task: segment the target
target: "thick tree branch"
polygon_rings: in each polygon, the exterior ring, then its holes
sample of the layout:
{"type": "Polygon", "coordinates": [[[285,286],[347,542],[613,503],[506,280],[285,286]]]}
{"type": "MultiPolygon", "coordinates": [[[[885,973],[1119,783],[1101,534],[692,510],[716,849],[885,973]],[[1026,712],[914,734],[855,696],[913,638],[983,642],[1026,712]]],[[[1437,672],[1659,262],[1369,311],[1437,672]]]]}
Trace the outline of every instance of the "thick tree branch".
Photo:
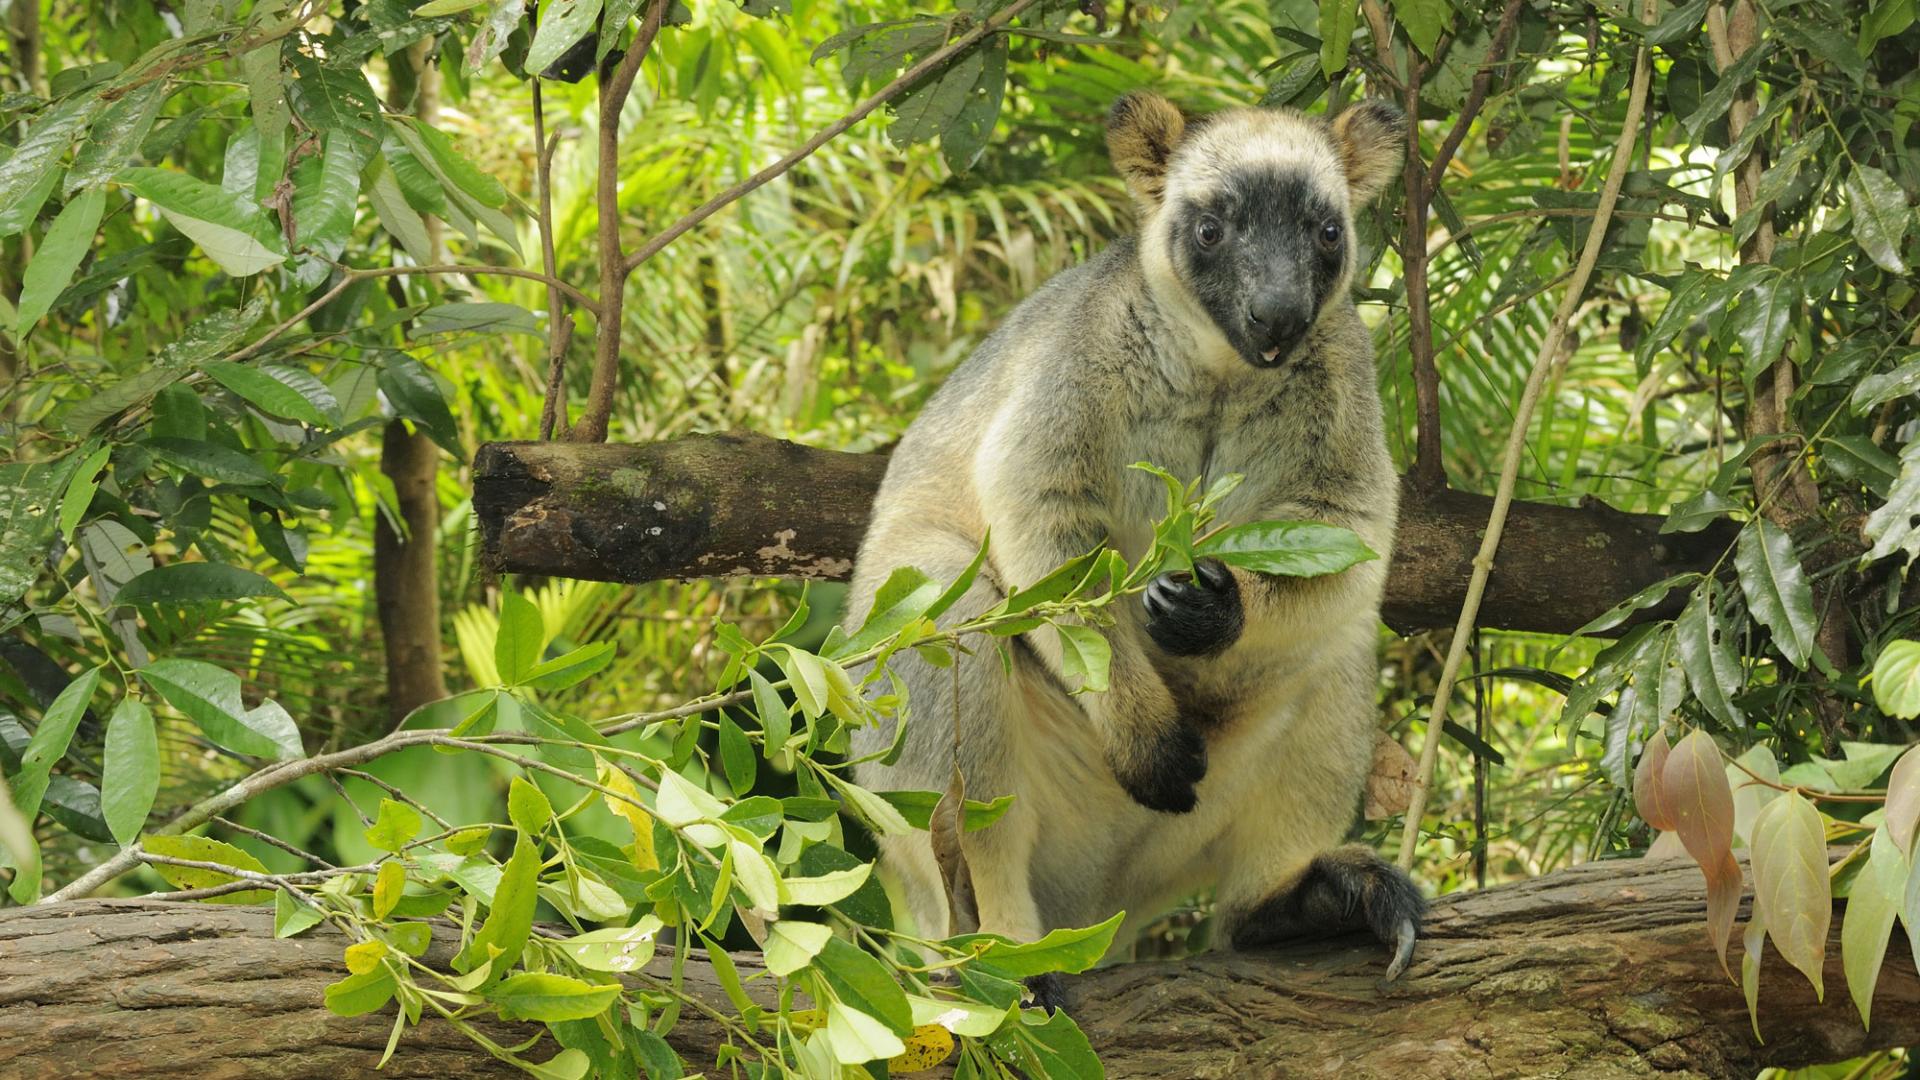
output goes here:
{"type": "MultiPolygon", "coordinates": [[[[1825,1003],[1775,954],[1763,962],[1760,1044],[1753,1038],[1740,990],[1723,975],[1704,934],[1702,885],[1697,867],[1683,859],[1593,863],[1521,884],[1442,898],[1428,922],[1414,965],[1401,982],[1381,984],[1378,947],[1355,937],[1264,953],[1116,966],[1069,980],[1067,1005],[1116,1079],[1172,1077],[1512,1078],[1560,1075],[1597,1079],[1677,1074],[1748,1078],[1762,1067],[1802,1067],[1920,1041],[1920,979],[1902,942],[1890,950],[1878,984],[1872,1031],[1864,1030],[1844,989],[1837,913],[1827,946],[1825,1003]]],[[[268,1076],[325,1080],[371,1072],[389,1036],[393,1007],[350,1020],[325,1011],[321,989],[343,976],[344,936],[324,926],[289,941],[273,938],[271,910],[142,899],[89,901],[0,911],[0,1075],[57,1079],[85,1077],[268,1076]]],[[[446,1024],[430,1020],[409,1032],[380,1076],[519,1076],[446,1024]]],[[[705,1013],[689,1008],[668,1038],[695,1069],[709,1067],[724,1035],[705,1013]]],[[[724,1014],[732,1009],[698,952],[686,970],[686,989],[724,1014]]],[[[451,931],[443,928],[426,960],[443,966],[451,955],[451,931]]],[[[530,1036],[533,1028],[495,1025],[484,1030],[508,1042],[530,1036]]],[[[756,957],[735,957],[743,978],[760,973],[756,957]]],[[[747,986],[764,995],[767,980],[748,978],[747,986]]],[[[551,1042],[528,1056],[551,1057],[551,1042]]]]}
{"type": "MultiPolygon", "coordinates": [[[[1748,461],[1759,512],[1789,533],[1819,518],[1821,495],[1798,450],[1803,443],[1789,410],[1797,378],[1791,356],[1774,356],[1754,381],[1745,416],[1745,435],[1761,444],[1748,461]]],[[[1706,24],[1715,67],[1723,73],[1760,43],[1758,14],[1752,0],[1733,0],[1728,4],[1716,4],[1708,9],[1706,24]]],[[[1816,592],[1822,619],[1816,637],[1818,646],[1836,668],[1845,668],[1853,662],[1847,617],[1838,589],[1828,582],[1816,592]]],[[[1735,170],[1734,196],[1737,216],[1755,211],[1760,177],[1766,166],[1768,142],[1764,132],[1735,170]]],[[[1771,264],[1776,240],[1770,206],[1760,206],[1754,232],[1740,247],[1740,262],[1747,265],[1771,264]]],[[[1760,111],[1756,86],[1749,84],[1738,91],[1728,110],[1729,142],[1735,144],[1760,111]]],[[[1840,737],[1847,707],[1837,699],[1822,696],[1817,710],[1829,739],[1840,737]]]]}
{"type": "MultiPolygon", "coordinates": [[[[625,582],[744,575],[842,580],[849,576],[887,458],[814,449],[749,433],[695,436],[648,445],[487,444],[474,460],[475,505],[487,564],[495,571],[625,582]]],[[[1659,516],[1625,514],[1594,501],[1578,507],[1515,503],[1504,533],[1509,569],[1493,574],[1483,600],[1483,626],[1562,633],[1578,628],[1622,599],[1667,576],[1709,568],[1731,540],[1723,526],[1699,534],[1662,536],[1659,516]]],[[[1447,625],[1457,615],[1493,500],[1485,496],[1453,491],[1425,491],[1409,483],[1404,492],[1384,618],[1398,630],[1447,625]]]]}

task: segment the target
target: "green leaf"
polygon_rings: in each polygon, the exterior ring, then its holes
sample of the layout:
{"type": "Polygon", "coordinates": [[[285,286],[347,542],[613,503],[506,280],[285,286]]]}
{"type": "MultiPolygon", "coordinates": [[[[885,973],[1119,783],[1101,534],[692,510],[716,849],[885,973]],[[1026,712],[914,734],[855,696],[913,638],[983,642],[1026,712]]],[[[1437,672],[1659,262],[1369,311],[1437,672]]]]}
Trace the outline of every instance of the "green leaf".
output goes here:
{"type": "Polygon", "coordinates": [[[410,205],[385,157],[375,157],[362,180],[368,199],[383,228],[396,239],[415,262],[421,265],[431,265],[434,261],[435,251],[428,231],[420,212],[410,205]]]}
{"type": "Polygon", "coordinates": [[[70,483],[77,459],[71,454],[57,460],[38,462],[12,462],[0,465],[0,607],[16,603],[35,582],[46,563],[48,546],[60,519],[52,510],[70,483]]]}
{"type": "Polygon", "coordinates": [[[40,321],[69,282],[92,245],[105,206],[106,190],[102,187],[92,187],[83,191],[65,205],[48,229],[24,274],[16,313],[15,334],[23,337],[40,321]]]}
{"type": "Polygon", "coordinates": [[[228,275],[241,278],[278,265],[286,259],[286,247],[277,225],[262,208],[248,198],[175,171],[143,167],[124,170],[119,181],[135,194],[152,202],[175,228],[196,242],[228,275]]]}
{"type": "Polygon", "coordinates": [[[492,980],[500,977],[508,967],[516,963],[531,933],[538,897],[537,888],[541,860],[537,845],[521,833],[494,889],[489,913],[456,964],[457,971],[471,971],[486,963],[496,950],[499,955],[487,979],[492,980]]]}
{"type": "MultiPolygon", "coordinates": [[[[895,807],[913,828],[924,830],[930,828],[932,814],[941,798],[940,792],[905,790],[894,790],[876,793],[895,807]]],[[[971,832],[986,827],[999,819],[1013,803],[1014,796],[1008,795],[986,802],[969,799],[964,801],[964,831],[971,832]]]]}
{"type": "Polygon", "coordinates": [[[580,934],[561,942],[559,948],[584,969],[621,974],[642,968],[654,954],[657,933],[663,928],[662,920],[650,914],[641,917],[632,927],[615,927],[580,934]]]}
{"type": "Polygon", "coordinates": [[[404,355],[394,355],[379,370],[378,385],[397,414],[416,423],[441,447],[457,457],[464,457],[453,416],[432,375],[420,362],[404,355]]]}
{"type": "Polygon", "coordinates": [[[1043,1017],[1023,1010],[1015,1023],[1008,1023],[992,1036],[989,1043],[1000,1057],[1017,1063],[1027,1075],[1058,1080],[1100,1080],[1105,1074],[1085,1035],[1064,1011],[1056,1011],[1043,1017]]]}
{"type": "Polygon", "coordinates": [[[504,590],[501,595],[499,622],[494,651],[496,668],[504,685],[518,685],[537,664],[544,649],[545,641],[544,622],[539,607],[516,590],[504,590]]]}
{"type": "Polygon", "coordinates": [[[569,688],[604,669],[613,657],[616,647],[612,642],[596,642],[579,647],[560,656],[537,664],[528,670],[521,684],[537,690],[554,691],[569,688]]]}
{"type": "Polygon", "coordinates": [[[619,996],[621,988],[617,983],[596,985],[563,975],[544,973],[520,973],[507,978],[488,992],[487,998],[496,1005],[503,1020],[528,1020],[546,1022],[590,1019],[603,1013],[619,996]]]}
{"type": "Polygon", "coordinates": [[[300,734],[290,716],[279,706],[270,700],[249,711],[241,704],[241,681],[236,674],[197,660],[168,658],[154,661],[136,673],[174,707],[194,721],[213,743],[237,753],[288,760],[305,756],[300,734]]]}
{"type": "Polygon", "coordinates": [[[1735,97],[1746,84],[1751,81],[1763,58],[1773,51],[1768,47],[1757,45],[1751,48],[1720,74],[1719,81],[1701,97],[1699,106],[1684,118],[1683,127],[1689,139],[1699,142],[1707,127],[1727,113],[1735,97]]]}
{"type": "Polygon", "coordinates": [[[420,814],[408,805],[389,798],[383,798],[380,804],[377,819],[365,832],[366,841],[378,850],[397,853],[418,836],[423,823],[420,814]]]}
{"type": "MultiPolygon", "coordinates": [[[[236,846],[202,836],[190,835],[150,835],[142,839],[141,847],[150,854],[177,859],[212,863],[238,870],[266,874],[268,869],[255,857],[236,846]]],[[[210,869],[154,863],[153,868],[165,881],[179,889],[200,889],[233,883],[241,879],[232,874],[210,869]]],[[[269,901],[272,890],[262,888],[241,890],[207,900],[211,903],[243,905],[260,904],[269,901]]]]}
{"type": "Polygon", "coordinates": [[[1417,46],[1422,54],[1431,57],[1441,34],[1452,23],[1452,11],[1446,0],[1393,0],[1394,14],[1410,40],[1417,46]]]}
{"type": "Polygon", "coordinates": [[[765,944],[764,959],[769,972],[784,979],[804,967],[822,950],[833,935],[829,927],[818,923],[797,920],[783,919],[771,925],[765,944]]]}
{"type": "Polygon", "coordinates": [[[602,9],[602,0],[552,0],[542,12],[536,33],[526,55],[523,66],[527,73],[536,75],[545,71],[571,47],[596,29],[596,20],[602,9]]]}
{"type": "Polygon", "coordinates": [[[101,446],[89,454],[72,476],[61,501],[59,527],[61,535],[71,539],[91,505],[98,488],[101,473],[111,454],[111,446],[101,446]]]}
{"type": "Polygon", "coordinates": [[[769,762],[773,761],[792,735],[790,712],[785,702],[767,679],[755,671],[749,671],[749,679],[753,695],[755,713],[761,722],[763,731],[763,754],[769,762]]]}
{"type": "Polygon", "coordinates": [[[1780,954],[1812,982],[1818,998],[1824,999],[1823,964],[1832,910],[1824,827],[1820,814],[1799,792],[1788,792],[1766,806],[1755,824],[1751,861],[1754,879],[1755,904],[1780,954]]]}
{"type": "Polygon", "coordinates": [[[360,67],[327,62],[297,50],[289,50],[286,55],[297,77],[291,82],[293,108],[309,127],[325,133],[343,135],[350,141],[362,161],[378,150],[383,137],[380,100],[360,67]]]}
{"type": "Polygon", "coordinates": [[[1357,22],[1357,4],[1352,0],[1330,0],[1319,5],[1318,26],[1320,37],[1320,66],[1323,74],[1330,77],[1346,67],[1352,38],[1357,22]]]}
{"type": "Polygon", "coordinates": [[[1912,354],[1893,370],[1869,375],[1859,380],[1849,398],[1849,406],[1856,415],[1863,415],[1887,401],[1920,394],[1920,354],[1912,354]]]}
{"type": "Polygon", "coordinates": [[[235,363],[221,361],[203,363],[200,368],[216,381],[249,403],[274,416],[300,421],[318,427],[326,427],[338,422],[338,405],[325,385],[308,373],[289,368],[257,368],[235,363]],[[306,377],[296,380],[295,375],[306,377]]]}
{"type": "Polygon", "coordinates": [[[1724,624],[1717,586],[1709,579],[1696,592],[1675,623],[1675,641],[1678,657],[1696,696],[1714,716],[1734,727],[1745,727],[1746,718],[1731,697],[1745,685],[1741,667],[1729,632],[1724,624]]]}
{"type": "Polygon", "coordinates": [[[1909,870],[1908,860],[1884,825],[1873,832],[1867,862],[1851,886],[1842,928],[1842,959],[1848,989],[1865,1026],[1869,1028],[1872,997],[1893,927],[1905,894],[1909,870]]]}
{"type": "MultiPolygon", "coordinates": [[[[483,171],[458,152],[449,138],[437,128],[405,117],[409,130],[415,132],[441,174],[456,189],[482,207],[495,209],[508,203],[507,191],[499,180],[483,171]]],[[[594,0],[581,0],[582,4],[598,7],[594,0]]],[[[530,61],[527,70],[539,70],[530,61]]]]}
{"type": "Polygon", "coordinates": [[[323,995],[325,1004],[329,1011],[344,1017],[355,1017],[376,1011],[384,1006],[394,995],[397,985],[391,971],[384,964],[365,974],[351,975],[326,987],[323,995]]]}
{"type": "Polygon", "coordinates": [[[296,899],[293,893],[287,890],[275,890],[274,936],[279,939],[296,936],[318,924],[325,918],[324,912],[315,906],[296,899]]]}
{"type": "Polygon", "coordinates": [[[1649,367],[1653,356],[1675,339],[1690,325],[1719,311],[1730,297],[1726,278],[1710,271],[1691,269],[1670,292],[1664,306],[1636,349],[1636,362],[1643,371],[1649,367]]]}
{"type": "Polygon", "coordinates": [[[981,50],[975,49],[949,63],[937,77],[923,80],[893,105],[894,116],[887,129],[888,137],[895,147],[903,148],[930,141],[950,128],[962,114],[984,76],[986,60],[981,50]]]}
{"type": "Polygon", "coordinates": [[[405,885],[405,866],[397,861],[386,861],[379,866],[371,894],[372,913],[376,920],[384,920],[392,914],[399,901],[405,885]]]}
{"type": "Polygon", "coordinates": [[[877,1019],[896,1036],[903,1038],[912,1033],[911,1010],[904,991],[878,959],[840,938],[829,937],[813,964],[841,1003],[877,1019]]]}
{"type": "Polygon", "coordinates": [[[1875,264],[1889,273],[1905,275],[1907,268],[1899,251],[1911,218],[1904,193],[1898,183],[1880,169],[1870,165],[1857,165],[1845,184],[1855,239],[1875,264]]]}
{"type": "Polygon", "coordinates": [[[965,173],[979,160],[992,134],[1002,105],[1006,83],[1007,39],[996,34],[974,50],[980,59],[974,81],[960,109],[941,133],[941,153],[949,168],[956,173],[965,173]]]}
{"type": "Polygon", "coordinates": [[[751,792],[757,772],[756,765],[757,755],[745,734],[735,722],[723,713],[720,720],[719,745],[724,773],[729,787],[738,795],[743,796],[751,792]]]}
{"type": "Polygon", "coordinates": [[[846,1065],[856,1065],[870,1061],[891,1059],[904,1053],[906,1048],[902,1038],[885,1023],[860,1010],[851,1008],[836,1001],[828,1001],[826,1036],[836,1061],[846,1065]]]}
{"type": "Polygon", "coordinates": [[[1099,924],[1084,928],[1058,929],[1050,932],[1037,942],[1017,944],[994,940],[981,955],[982,959],[991,962],[1000,973],[1017,977],[1027,977],[1054,972],[1077,973],[1090,969],[1108,950],[1125,914],[1120,913],[1099,924]]]}
{"type": "Polygon", "coordinates": [[[95,667],[69,682],[47,707],[26,748],[21,754],[20,767],[10,779],[14,803],[26,821],[31,822],[38,812],[53,766],[66,754],[72,739],[100,682],[102,668],[95,667]]]}
{"type": "Polygon", "coordinates": [[[510,785],[508,800],[509,818],[516,828],[528,835],[538,834],[553,820],[553,810],[550,801],[537,785],[523,777],[515,777],[510,785]]]}
{"type": "Polygon", "coordinates": [[[280,588],[267,578],[251,570],[223,563],[177,562],[148,569],[125,584],[115,596],[115,603],[124,605],[204,603],[263,596],[290,600],[280,588]]]}
{"type": "Polygon", "coordinates": [[[915,567],[905,566],[894,569],[876,593],[869,614],[860,627],[833,653],[837,656],[851,656],[865,651],[896,634],[910,623],[926,614],[943,595],[943,587],[915,567]]]}
{"type": "Polygon", "coordinates": [[[1292,521],[1266,521],[1231,527],[1216,534],[1194,549],[1196,555],[1214,557],[1225,563],[1260,573],[1304,577],[1337,573],[1356,564],[1378,558],[1352,530],[1320,523],[1292,521]]]}
{"type": "Polygon", "coordinates": [[[1866,558],[1869,562],[1886,558],[1898,552],[1904,552],[1908,562],[1920,557],[1920,439],[1915,439],[1904,448],[1901,455],[1901,470],[1884,503],[1869,514],[1861,533],[1874,543],[1866,558]]]}
{"type": "Polygon", "coordinates": [[[99,104],[98,97],[82,93],[53,106],[31,125],[6,158],[0,161],[0,240],[21,233],[36,219],[42,206],[59,180],[61,159],[80,127],[88,121],[99,104]]]}
{"type": "Polygon", "coordinates": [[[1862,22],[1859,43],[1859,52],[1870,56],[1877,42],[1901,33],[1914,22],[1916,11],[1915,0],[1876,0],[1862,22]]]}
{"type": "Polygon", "coordinates": [[[160,778],[160,762],[156,728],[150,711],[140,699],[128,694],[117,703],[108,723],[105,735],[101,788],[102,811],[113,837],[123,845],[131,844],[140,835],[157,795],[160,778]]]}
{"type": "Polygon", "coordinates": [[[148,438],[142,445],[163,463],[216,482],[243,485],[273,486],[274,474],[256,459],[244,453],[216,443],[161,436],[148,438]]]}
{"type": "Polygon", "coordinates": [[[1791,536],[1765,518],[1756,516],[1738,536],[1735,560],[1741,587],[1756,618],[1772,632],[1774,643],[1794,667],[1805,670],[1816,647],[1817,622],[1811,590],[1795,552],[1791,536]]]}
{"type": "Polygon", "coordinates": [[[785,877],[779,884],[781,902],[786,904],[821,906],[832,904],[851,895],[867,882],[872,870],[872,864],[862,863],[849,869],[831,871],[822,875],[785,877]]]}
{"type": "Polygon", "coordinates": [[[1797,283],[1772,267],[1762,267],[1759,272],[1740,283],[1739,302],[1727,319],[1727,331],[1738,338],[1744,353],[1743,373],[1748,380],[1753,379],[1780,356],[1785,344],[1796,291],[1800,291],[1797,283]]]}
{"type": "Polygon", "coordinates": [[[1075,624],[1055,623],[1062,644],[1062,669],[1071,686],[1077,685],[1078,689],[1090,692],[1103,692],[1107,689],[1111,659],[1111,647],[1104,635],[1094,628],[1075,624]]]}
{"type": "Polygon", "coordinates": [[[67,194],[109,182],[140,150],[140,144],[154,127],[154,119],[172,87],[164,79],[144,86],[135,86],[120,100],[109,105],[73,154],[73,167],[67,170],[67,194]]]}

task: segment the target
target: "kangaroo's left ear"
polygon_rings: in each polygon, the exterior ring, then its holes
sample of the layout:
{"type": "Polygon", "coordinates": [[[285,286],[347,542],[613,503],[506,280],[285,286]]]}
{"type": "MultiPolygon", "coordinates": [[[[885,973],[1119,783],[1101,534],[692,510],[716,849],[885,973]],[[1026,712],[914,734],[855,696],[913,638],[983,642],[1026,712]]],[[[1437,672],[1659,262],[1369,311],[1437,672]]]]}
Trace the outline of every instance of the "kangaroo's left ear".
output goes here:
{"type": "Polygon", "coordinates": [[[1339,150],[1353,201],[1357,204],[1369,201],[1383,191],[1398,172],[1402,162],[1405,133],[1403,111],[1389,102],[1377,98],[1354,102],[1332,121],[1333,140],[1339,150]]]}

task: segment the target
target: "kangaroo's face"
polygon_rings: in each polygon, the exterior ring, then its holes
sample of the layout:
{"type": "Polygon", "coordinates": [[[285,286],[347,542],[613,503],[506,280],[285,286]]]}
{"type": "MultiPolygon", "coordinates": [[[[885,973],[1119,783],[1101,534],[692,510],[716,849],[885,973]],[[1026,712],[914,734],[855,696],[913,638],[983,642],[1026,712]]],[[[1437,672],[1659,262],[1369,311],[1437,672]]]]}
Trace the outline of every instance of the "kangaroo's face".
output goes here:
{"type": "Polygon", "coordinates": [[[1239,358],[1259,369],[1285,364],[1329,302],[1346,291],[1356,254],[1352,236],[1352,209],[1378,193],[1392,177],[1400,160],[1398,111],[1380,102],[1357,103],[1328,123],[1285,109],[1236,109],[1189,122],[1167,100],[1137,92],[1118,101],[1109,116],[1108,139],[1113,158],[1140,209],[1142,257],[1151,274],[1172,279],[1239,358]]]}

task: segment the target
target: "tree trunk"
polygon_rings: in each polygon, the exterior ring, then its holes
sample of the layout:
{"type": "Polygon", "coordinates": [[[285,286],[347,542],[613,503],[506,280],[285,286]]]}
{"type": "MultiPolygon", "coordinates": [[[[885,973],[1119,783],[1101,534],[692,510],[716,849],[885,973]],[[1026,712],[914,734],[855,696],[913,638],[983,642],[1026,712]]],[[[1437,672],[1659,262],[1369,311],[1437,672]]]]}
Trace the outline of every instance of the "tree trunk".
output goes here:
{"type": "Polygon", "coordinates": [[[384,514],[375,514],[374,559],[376,604],[385,649],[388,715],[394,727],[416,707],[447,696],[441,652],[436,537],[440,508],[436,492],[437,448],[425,432],[409,430],[406,421],[394,418],[384,429],[381,469],[394,485],[399,515],[408,532],[401,537],[384,514]]]}
{"type": "MultiPolygon", "coordinates": [[[[643,446],[500,442],[482,446],[474,462],[474,500],[487,564],[496,571],[623,582],[734,575],[844,579],[849,576],[887,458],[814,449],[749,433],[692,436],[643,446]]],[[[1567,633],[1656,581],[1680,572],[1706,570],[1731,542],[1730,531],[1718,527],[1698,534],[1659,535],[1659,516],[1628,514],[1593,501],[1578,507],[1515,503],[1507,523],[1498,568],[1489,584],[1480,622],[1489,628],[1567,633]]],[[[1489,497],[1453,491],[1424,491],[1409,482],[1403,489],[1399,529],[1383,617],[1398,631],[1451,624],[1459,609],[1491,503],[1489,497]]],[[[1639,618],[1673,615],[1673,605],[1651,608],[1639,618]]]]}
{"type": "MultiPolygon", "coordinates": [[[[376,602],[385,650],[389,731],[417,707],[447,696],[441,652],[437,554],[437,530],[441,510],[436,493],[437,451],[428,436],[396,418],[384,428],[381,468],[395,488],[398,515],[407,533],[402,537],[385,515],[376,513],[374,575],[376,602]]],[[[389,90],[389,108],[402,112],[411,104],[423,123],[432,124],[437,113],[438,71],[429,61],[425,40],[394,57],[396,76],[389,90]]],[[[429,245],[437,256],[442,251],[441,224],[430,216],[426,221],[429,245]]],[[[388,279],[393,290],[402,290],[398,279],[388,279]]],[[[405,306],[403,290],[397,303],[405,306]]]]}
{"type": "MultiPolygon", "coordinates": [[[[1653,1075],[1746,1078],[1762,1067],[1832,1062],[1874,1050],[1920,1043],[1920,981],[1904,941],[1895,941],[1880,977],[1871,1032],[1862,1028],[1841,975],[1838,912],[1828,941],[1825,1003],[1775,954],[1762,971],[1762,1044],[1753,1037],[1739,988],[1722,972],[1705,936],[1702,877],[1688,860],[1622,860],[1575,868],[1516,885],[1442,898],[1430,918],[1413,967],[1397,984],[1380,983],[1381,952],[1370,942],[1352,938],[1270,952],[1116,966],[1068,981],[1067,1005],[1115,1078],[1387,1077],[1398,1080],[1559,1076],[1589,1080],[1653,1075]]],[[[351,1020],[323,1008],[322,986],[343,976],[344,937],[325,927],[288,941],[273,938],[269,910],[140,899],[76,902],[0,911],[0,1078],[279,1077],[324,1080],[371,1073],[391,1028],[394,1006],[351,1020]]],[[[516,1075],[445,1024],[430,1020],[408,1033],[382,1075],[398,1077],[516,1075]]],[[[689,1008],[668,1038],[695,1069],[710,1066],[720,1036],[689,1008]]],[[[689,965],[687,986],[722,1010],[729,1008],[704,962],[689,965]]],[[[445,929],[426,960],[443,965],[453,949],[445,929]]],[[[756,957],[741,956],[742,976],[758,973],[756,957]]]]}

